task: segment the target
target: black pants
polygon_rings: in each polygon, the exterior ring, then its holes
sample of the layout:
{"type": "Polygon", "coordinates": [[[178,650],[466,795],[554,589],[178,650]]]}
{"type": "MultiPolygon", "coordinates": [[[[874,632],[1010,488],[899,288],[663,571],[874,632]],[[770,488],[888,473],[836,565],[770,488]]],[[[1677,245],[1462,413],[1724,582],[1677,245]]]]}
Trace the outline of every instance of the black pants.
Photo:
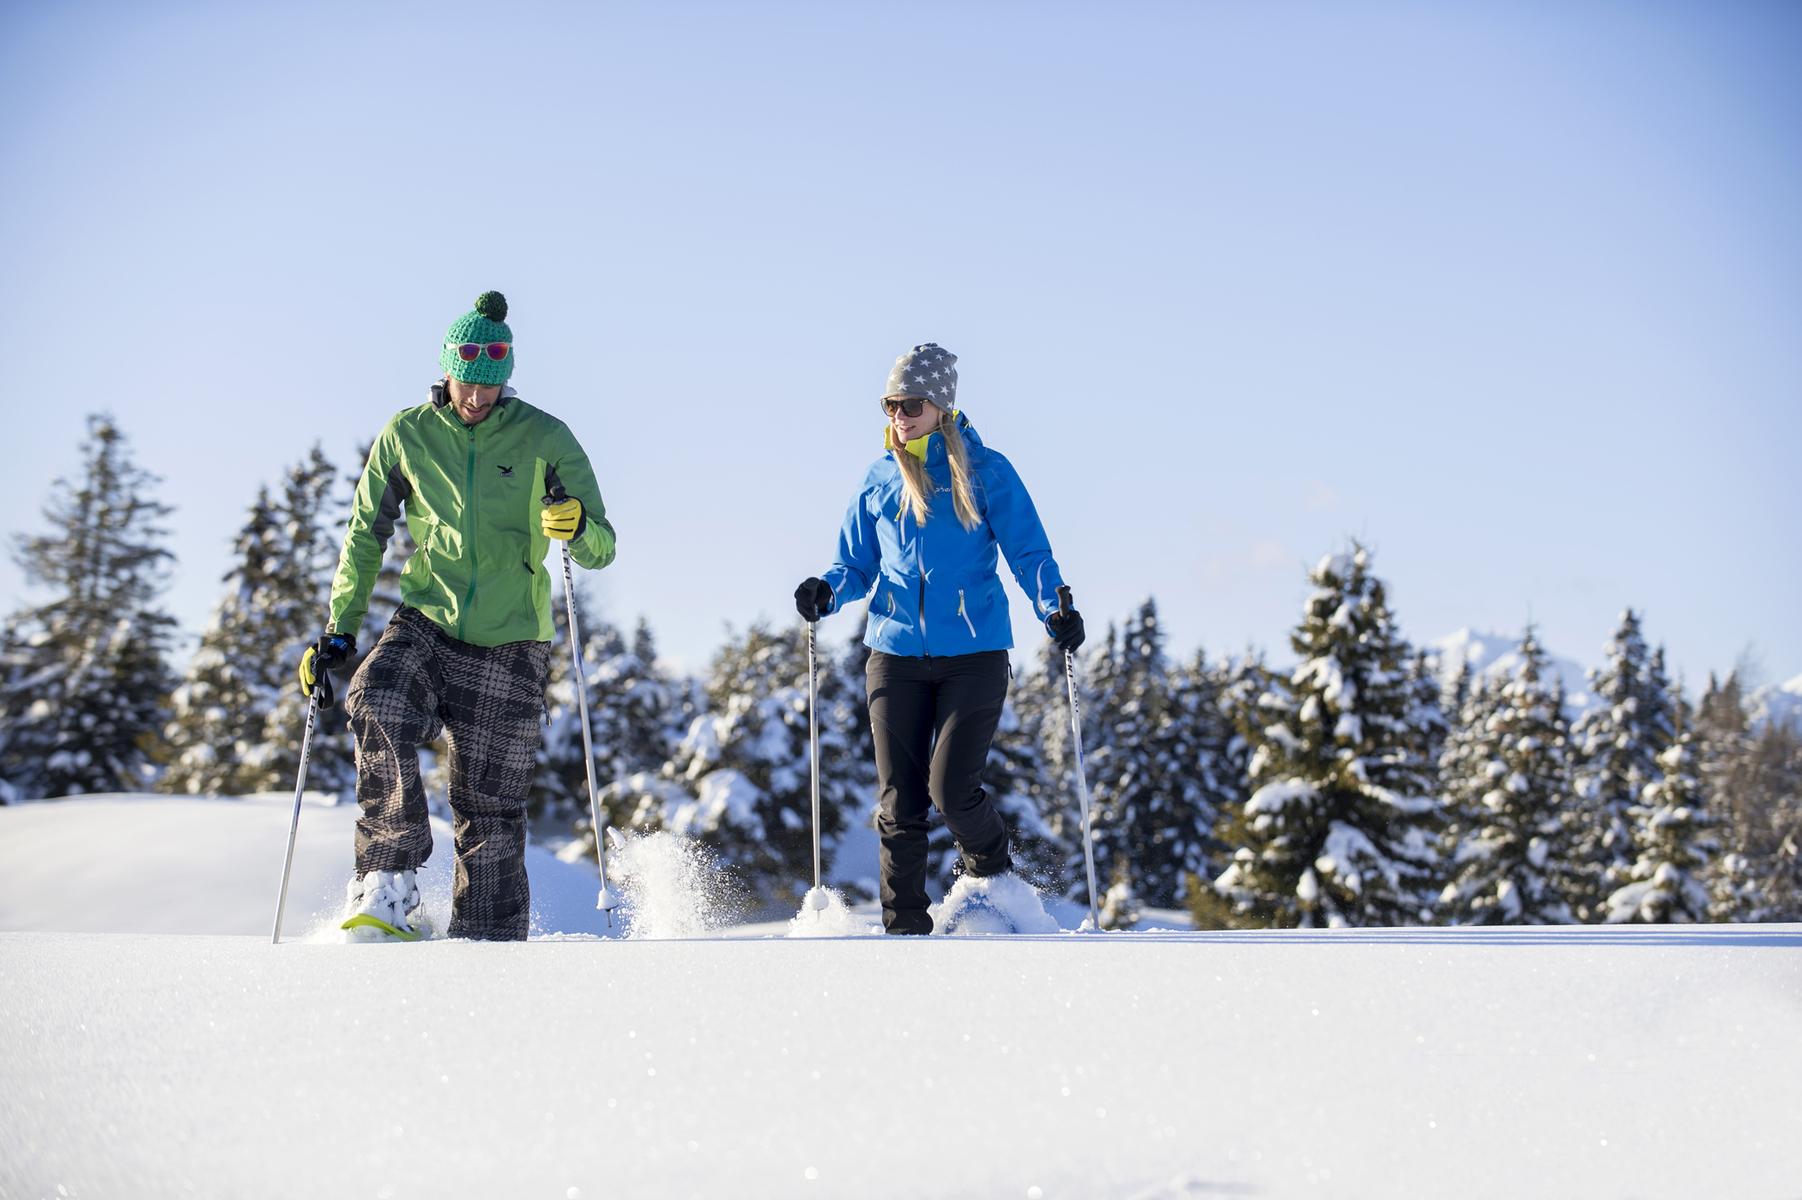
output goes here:
{"type": "Polygon", "coordinates": [[[454,820],[455,862],[450,937],[515,941],[527,937],[530,914],[529,884],[524,860],[527,838],[526,806],[536,762],[551,644],[525,640],[487,649],[454,640],[415,610],[402,607],[355,675],[345,702],[356,745],[358,799],[361,809],[355,844],[358,877],[374,870],[399,871],[419,868],[432,851],[432,839],[417,749],[443,732],[450,758],[449,800],[454,820]]]}
{"type": "Polygon", "coordinates": [[[894,933],[931,933],[926,886],[930,806],[938,808],[960,849],[966,872],[982,877],[1011,870],[1006,825],[979,781],[1003,710],[1011,675],[1005,650],[939,658],[919,658],[872,652],[866,669],[879,791],[878,830],[881,844],[882,894],[885,928],[894,933]]]}

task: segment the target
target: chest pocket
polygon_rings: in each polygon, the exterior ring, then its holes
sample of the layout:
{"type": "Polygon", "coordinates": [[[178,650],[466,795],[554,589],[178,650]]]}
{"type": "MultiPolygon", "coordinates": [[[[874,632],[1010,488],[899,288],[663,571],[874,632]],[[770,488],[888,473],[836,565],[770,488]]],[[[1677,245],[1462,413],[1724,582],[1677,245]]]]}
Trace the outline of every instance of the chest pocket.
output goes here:
{"type": "Polygon", "coordinates": [[[537,471],[537,459],[507,448],[498,448],[485,454],[477,470],[478,491],[481,498],[481,517],[484,527],[512,536],[529,536],[537,526],[538,497],[534,494],[537,471]]]}

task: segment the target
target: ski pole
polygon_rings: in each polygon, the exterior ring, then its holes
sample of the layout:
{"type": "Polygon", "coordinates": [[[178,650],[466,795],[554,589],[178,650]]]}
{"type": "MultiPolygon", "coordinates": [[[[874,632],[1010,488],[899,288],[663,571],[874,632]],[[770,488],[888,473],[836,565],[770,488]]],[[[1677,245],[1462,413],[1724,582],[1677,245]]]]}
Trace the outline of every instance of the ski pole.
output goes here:
{"type": "Polygon", "coordinates": [[[320,689],[322,684],[329,688],[329,682],[324,680],[322,670],[311,695],[305,722],[291,824],[287,842],[286,853],[272,935],[272,944],[279,944],[282,928],[283,915],[294,853],[311,742],[320,705],[320,689]]]}
{"type": "Polygon", "coordinates": [[[806,899],[807,906],[817,912],[828,908],[829,900],[822,886],[821,805],[819,742],[817,715],[816,621],[807,621],[808,700],[812,819],[813,885],[806,899]]]}
{"type": "MultiPolygon", "coordinates": [[[[596,907],[605,914],[610,930],[614,923],[613,913],[620,901],[607,885],[604,831],[600,816],[595,776],[589,713],[573,586],[573,571],[568,539],[559,539],[573,669],[581,719],[586,776],[600,879],[596,907]]],[[[542,500],[545,505],[563,502],[568,497],[561,484],[555,484],[542,500]]]]}
{"type": "MultiPolygon", "coordinates": [[[[1065,661],[1074,745],[1077,788],[1081,813],[1089,908],[1089,928],[1100,930],[1097,906],[1097,888],[1093,849],[1093,835],[1089,792],[1086,777],[1073,651],[1065,650],[1065,661]]],[[[1072,595],[1069,586],[1060,586],[1057,590],[1060,614],[1067,615],[1072,611],[1072,595]]]]}

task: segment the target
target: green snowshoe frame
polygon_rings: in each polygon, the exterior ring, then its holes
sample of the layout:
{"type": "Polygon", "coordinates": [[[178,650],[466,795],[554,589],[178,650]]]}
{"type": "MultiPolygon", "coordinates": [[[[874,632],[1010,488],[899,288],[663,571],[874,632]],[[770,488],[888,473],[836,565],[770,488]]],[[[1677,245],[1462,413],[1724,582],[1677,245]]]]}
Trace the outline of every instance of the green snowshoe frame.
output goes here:
{"type": "Polygon", "coordinates": [[[402,930],[369,914],[357,914],[344,921],[340,928],[347,930],[366,927],[377,929],[399,940],[412,941],[420,940],[422,935],[416,931],[402,930]]]}

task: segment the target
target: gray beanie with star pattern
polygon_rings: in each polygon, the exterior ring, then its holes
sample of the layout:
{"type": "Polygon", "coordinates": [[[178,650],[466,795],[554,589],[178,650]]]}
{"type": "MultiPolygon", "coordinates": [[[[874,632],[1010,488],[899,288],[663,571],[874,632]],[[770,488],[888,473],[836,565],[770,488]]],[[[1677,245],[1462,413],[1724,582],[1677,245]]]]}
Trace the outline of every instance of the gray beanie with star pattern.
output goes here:
{"type": "Polygon", "coordinates": [[[933,343],[925,343],[898,357],[889,375],[885,397],[921,397],[947,413],[954,411],[957,385],[956,356],[933,343]]]}

